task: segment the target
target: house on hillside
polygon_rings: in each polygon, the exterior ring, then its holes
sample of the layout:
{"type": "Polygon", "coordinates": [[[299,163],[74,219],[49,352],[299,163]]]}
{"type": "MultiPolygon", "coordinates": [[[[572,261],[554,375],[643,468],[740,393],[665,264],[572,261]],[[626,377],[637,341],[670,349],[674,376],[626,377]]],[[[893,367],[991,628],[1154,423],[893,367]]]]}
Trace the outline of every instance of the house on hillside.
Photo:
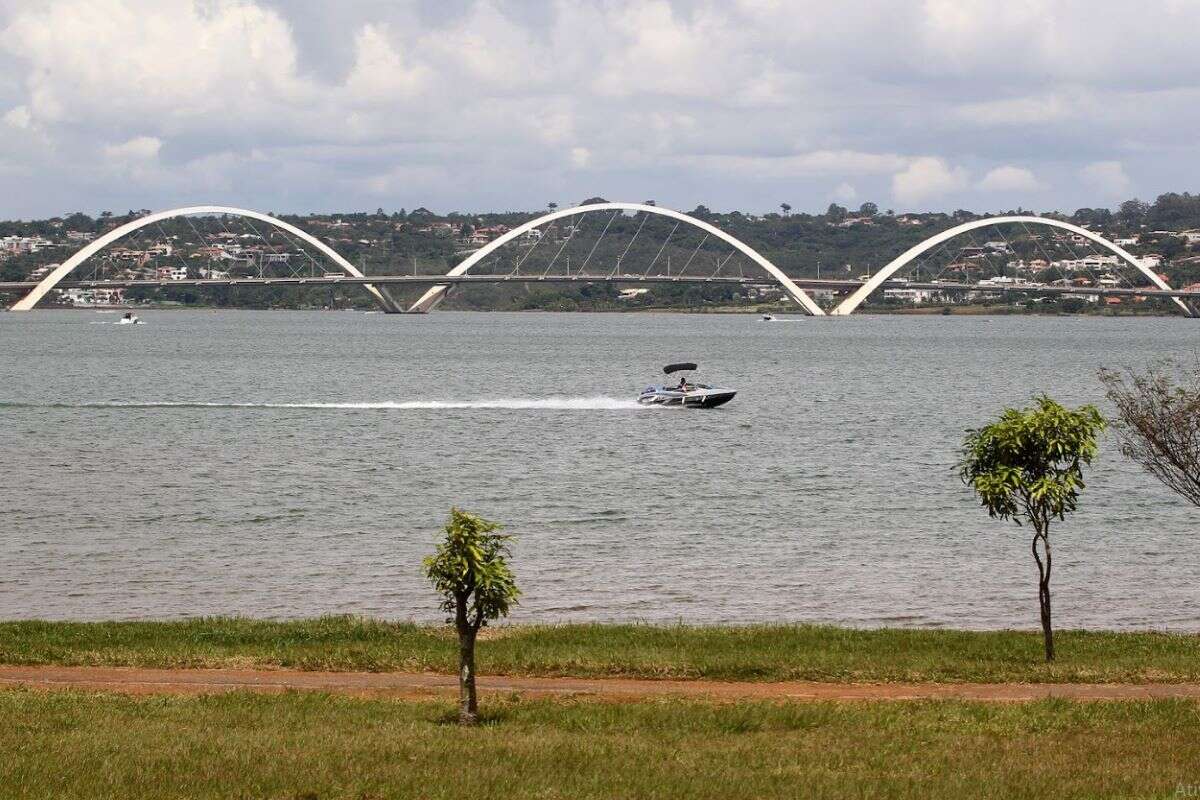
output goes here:
{"type": "Polygon", "coordinates": [[[156,268],[156,277],[160,280],[170,280],[175,281],[182,280],[186,280],[188,276],[186,267],[178,267],[166,266],[156,268]]]}
{"type": "Polygon", "coordinates": [[[885,300],[894,300],[917,305],[933,301],[933,299],[941,294],[935,290],[929,289],[907,288],[896,288],[884,289],[883,294],[885,300]]]}

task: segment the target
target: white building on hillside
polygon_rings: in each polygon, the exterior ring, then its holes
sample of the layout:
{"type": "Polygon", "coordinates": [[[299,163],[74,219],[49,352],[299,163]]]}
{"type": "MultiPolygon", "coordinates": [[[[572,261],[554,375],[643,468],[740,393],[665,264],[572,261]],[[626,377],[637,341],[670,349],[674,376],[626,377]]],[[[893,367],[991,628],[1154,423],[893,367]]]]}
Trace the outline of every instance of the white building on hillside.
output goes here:
{"type": "Polygon", "coordinates": [[[931,289],[905,288],[892,288],[890,289],[884,289],[883,294],[885,300],[895,300],[915,304],[921,304],[933,301],[940,293],[931,289]]]}
{"type": "Polygon", "coordinates": [[[60,296],[65,301],[76,307],[111,306],[122,305],[125,301],[123,288],[98,288],[90,289],[71,288],[62,291],[60,296]]]}

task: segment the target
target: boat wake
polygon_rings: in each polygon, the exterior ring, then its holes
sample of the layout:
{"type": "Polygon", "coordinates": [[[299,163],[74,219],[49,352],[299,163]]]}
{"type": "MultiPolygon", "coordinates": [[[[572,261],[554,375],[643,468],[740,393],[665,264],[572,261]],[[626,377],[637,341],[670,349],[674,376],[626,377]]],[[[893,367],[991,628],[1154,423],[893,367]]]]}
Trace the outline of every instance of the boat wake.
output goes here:
{"type": "Polygon", "coordinates": [[[544,410],[586,411],[601,410],[637,410],[644,408],[634,400],[626,400],[610,397],[598,396],[594,397],[504,398],[464,400],[424,400],[368,402],[302,402],[280,403],[169,401],[129,401],[66,403],[32,403],[0,402],[0,408],[67,408],[90,409],[122,408],[139,409],[170,408],[193,409],[299,409],[322,410],[428,410],[451,409],[544,410]]]}

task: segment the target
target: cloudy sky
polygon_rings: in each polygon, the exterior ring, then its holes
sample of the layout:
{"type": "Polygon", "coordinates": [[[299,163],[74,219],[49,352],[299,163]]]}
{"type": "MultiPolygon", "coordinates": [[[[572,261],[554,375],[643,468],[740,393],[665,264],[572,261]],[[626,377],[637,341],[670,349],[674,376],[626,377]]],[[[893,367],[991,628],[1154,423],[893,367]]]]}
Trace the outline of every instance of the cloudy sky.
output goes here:
{"type": "Polygon", "coordinates": [[[800,211],[872,201],[893,209],[1068,209],[1200,188],[1200,3],[1195,0],[865,0],[855,3],[794,0],[23,0],[0,0],[0,218],[212,202],[291,212],[427,206],[440,211],[531,209],[593,197],[764,211],[786,201],[800,211]]]}

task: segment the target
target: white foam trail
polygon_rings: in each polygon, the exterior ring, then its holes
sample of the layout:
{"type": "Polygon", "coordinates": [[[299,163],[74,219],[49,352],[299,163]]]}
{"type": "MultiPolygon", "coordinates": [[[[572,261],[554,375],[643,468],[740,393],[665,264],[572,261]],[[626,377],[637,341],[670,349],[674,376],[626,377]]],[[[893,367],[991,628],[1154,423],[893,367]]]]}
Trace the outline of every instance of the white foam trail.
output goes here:
{"type": "MultiPolygon", "coordinates": [[[[463,409],[542,410],[564,410],[577,411],[600,410],[637,410],[645,407],[635,401],[603,396],[589,397],[506,398],[467,400],[425,400],[369,402],[322,402],[254,403],[174,401],[133,401],[68,404],[47,404],[60,408],[191,408],[354,410],[416,410],[463,409]]],[[[33,404],[0,404],[12,406],[33,404]]]]}
{"type": "Polygon", "coordinates": [[[305,403],[245,404],[238,407],[252,407],[316,409],[384,409],[388,410],[423,409],[493,409],[516,410],[626,410],[643,408],[634,400],[624,400],[610,397],[599,396],[593,397],[506,398],[465,400],[430,400],[347,403],[305,403]]]}

